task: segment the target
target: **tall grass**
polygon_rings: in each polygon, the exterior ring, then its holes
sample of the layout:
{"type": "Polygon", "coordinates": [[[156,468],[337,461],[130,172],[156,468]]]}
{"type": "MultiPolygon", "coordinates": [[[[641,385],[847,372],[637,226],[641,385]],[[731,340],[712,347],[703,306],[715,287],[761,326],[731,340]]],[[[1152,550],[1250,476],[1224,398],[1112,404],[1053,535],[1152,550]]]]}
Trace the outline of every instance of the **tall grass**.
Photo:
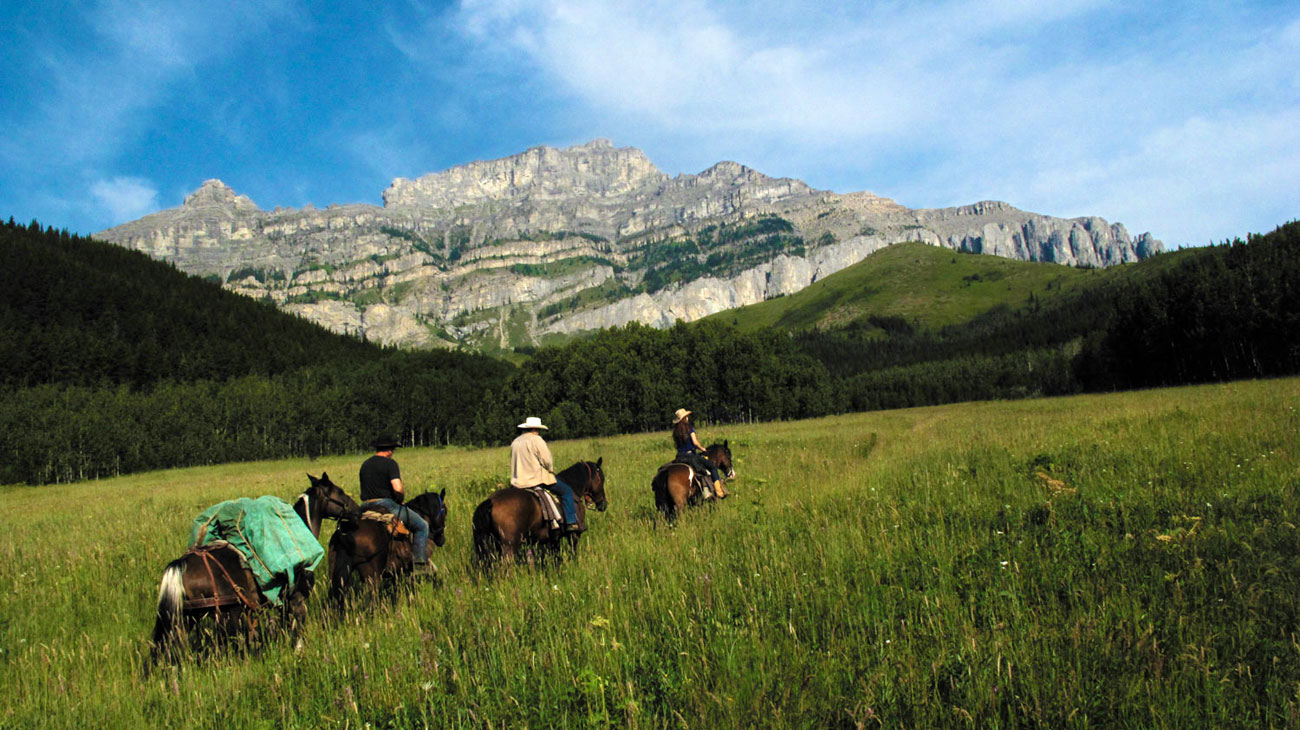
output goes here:
{"type": "Polygon", "coordinates": [[[469,517],[474,505],[505,476],[506,450],[435,449],[398,451],[411,492],[448,488],[449,544],[433,554],[443,581],[408,585],[392,601],[360,599],[340,617],[315,594],[303,651],[275,639],[248,657],[232,650],[145,675],[141,671],[161,567],[183,550],[191,517],[219,499],[268,493],[292,499],[322,469],[353,494],[361,456],[156,472],[75,486],[0,489],[0,726],[370,727],[1116,727],[1294,727],[1300,724],[1300,644],[1296,640],[1300,568],[1296,507],[1300,475],[1300,380],[1291,379],[1063,399],[968,404],[701,431],[703,439],[730,438],[740,476],[732,500],[689,512],[672,530],[656,521],[648,481],[672,450],[665,434],[551,443],[559,464],[604,456],[610,511],[592,516],[577,559],[553,567],[518,567],[484,578],[470,562],[469,517]]]}

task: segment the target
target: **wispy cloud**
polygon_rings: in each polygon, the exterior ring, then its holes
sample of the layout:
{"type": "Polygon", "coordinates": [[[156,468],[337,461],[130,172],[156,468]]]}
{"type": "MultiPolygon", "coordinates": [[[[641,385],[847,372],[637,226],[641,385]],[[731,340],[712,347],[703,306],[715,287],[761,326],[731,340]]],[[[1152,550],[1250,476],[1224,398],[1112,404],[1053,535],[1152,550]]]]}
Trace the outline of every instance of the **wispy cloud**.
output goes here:
{"type": "MultiPolygon", "coordinates": [[[[1206,4],[1140,9],[1106,0],[1082,0],[1047,4],[1025,2],[863,3],[827,11],[822,4],[639,2],[628,0],[465,0],[457,18],[464,33],[499,54],[509,50],[514,64],[543,73],[584,103],[578,111],[606,126],[598,132],[620,141],[657,140],[674,161],[712,155],[750,155],[740,160],[841,190],[870,187],[912,205],[952,205],[992,196],[1049,214],[1123,216],[1134,226],[1181,243],[1231,234],[1242,219],[1223,215],[1219,226],[1177,214],[1189,172],[1194,174],[1199,195],[1244,210],[1256,190],[1236,171],[1295,159],[1286,125],[1297,108],[1297,12],[1268,11],[1271,31],[1236,24],[1235,9],[1206,4]],[[1228,139],[1205,140],[1197,131],[1228,139]]],[[[1273,190],[1271,196],[1298,205],[1295,193],[1273,190]]]]}
{"type": "Polygon", "coordinates": [[[113,220],[126,221],[141,217],[158,209],[158,191],[151,181],[145,179],[125,177],[116,177],[109,180],[98,180],[91,184],[91,192],[94,198],[113,220]]]}
{"type": "Polygon", "coordinates": [[[290,8],[278,0],[213,4],[162,4],[137,0],[101,0],[75,16],[78,33],[25,32],[22,36],[24,65],[14,82],[15,111],[5,115],[10,126],[0,147],[5,167],[32,172],[43,178],[63,178],[65,208],[82,208],[83,215],[103,212],[101,193],[137,170],[123,170],[122,151],[140,143],[173,84],[192,77],[201,63],[231,52],[241,40],[265,32],[271,19],[284,16],[290,8]],[[80,177],[86,187],[77,191],[66,189],[69,181],[80,177]]]}

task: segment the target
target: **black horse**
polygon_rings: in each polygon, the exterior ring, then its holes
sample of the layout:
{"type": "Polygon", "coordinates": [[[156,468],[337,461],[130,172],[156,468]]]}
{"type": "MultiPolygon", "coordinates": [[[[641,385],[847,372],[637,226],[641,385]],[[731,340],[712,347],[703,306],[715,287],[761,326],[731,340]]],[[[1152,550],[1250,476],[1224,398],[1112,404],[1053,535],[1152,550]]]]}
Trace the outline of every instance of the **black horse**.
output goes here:
{"type": "MultiPolygon", "coordinates": [[[[563,534],[551,528],[538,499],[529,490],[507,487],[490,494],[475,510],[472,523],[475,552],[481,562],[516,556],[521,547],[526,544],[538,545],[557,553],[562,545],[566,544],[575,551],[581,532],[563,534]]],[[[580,527],[586,529],[586,507],[589,503],[602,513],[607,507],[602,457],[595,462],[580,461],[556,475],[573,489],[580,527]]]]}
{"type": "MultiPolygon", "coordinates": [[[[410,538],[398,515],[379,519],[367,517],[359,509],[340,523],[329,544],[330,598],[338,603],[352,588],[362,585],[380,587],[412,572],[414,560],[410,538]]],[[[441,548],[445,543],[445,527],[448,514],[444,491],[425,493],[411,499],[400,507],[419,514],[428,523],[430,543],[441,548]]]]}
{"type": "MultiPolygon", "coordinates": [[[[168,653],[203,621],[210,618],[218,638],[241,634],[247,643],[254,638],[255,619],[267,607],[253,573],[246,567],[243,556],[226,542],[193,548],[165,567],[159,589],[156,620],[152,638],[151,662],[168,653]]],[[[308,474],[311,486],[300,495],[292,507],[314,535],[318,537],[322,519],[339,519],[356,508],[356,503],[324,474],[318,479],[308,474]]],[[[282,606],[282,619],[295,637],[306,615],[306,599],[314,583],[314,574],[304,569],[296,575],[292,586],[287,587],[282,606]]]]}

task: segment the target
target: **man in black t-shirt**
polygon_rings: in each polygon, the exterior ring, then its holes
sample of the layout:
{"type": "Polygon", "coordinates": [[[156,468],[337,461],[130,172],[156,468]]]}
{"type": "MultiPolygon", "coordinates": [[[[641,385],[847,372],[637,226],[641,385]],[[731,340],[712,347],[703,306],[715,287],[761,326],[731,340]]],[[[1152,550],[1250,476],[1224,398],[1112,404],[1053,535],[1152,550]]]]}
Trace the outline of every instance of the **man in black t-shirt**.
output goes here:
{"type": "Polygon", "coordinates": [[[417,573],[431,572],[428,566],[428,524],[418,513],[402,506],[405,496],[398,464],[392,457],[397,444],[391,436],[381,436],[372,443],[377,452],[362,463],[359,473],[362,508],[374,508],[397,515],[412,534],[412,550],[417,573]]]}

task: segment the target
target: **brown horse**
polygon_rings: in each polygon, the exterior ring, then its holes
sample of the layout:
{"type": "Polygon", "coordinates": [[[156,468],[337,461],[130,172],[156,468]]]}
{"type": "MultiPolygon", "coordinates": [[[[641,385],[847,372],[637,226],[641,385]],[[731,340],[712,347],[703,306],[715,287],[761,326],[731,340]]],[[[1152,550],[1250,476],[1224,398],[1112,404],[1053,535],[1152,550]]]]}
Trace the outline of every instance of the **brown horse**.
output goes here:
{"type": "MultiPolygon", "coordinates": [[[[490,494],[476,509],[473,516],[473,536],[476,555],[484,565],[494,559],[515,557],[522,546],[528,544],[541,546],[556,554],[565,542],[575,551],[580,533],[562,535],[556,530],[552,530],[537,500],[528,490],[508,487],[490,494]]],[[[556,475],[573,489],[576,503],[579,524],[586,529],[586,507],[589,503],[602,513],[607,507],[602,457],[595,462],[580,461],[556,475]]]]}
{"type": "MultiPolygon", "coordinates": [[[[691,479],[692,468],[685,463],[673,462],[660,468],[651,483],[656,506],[668,521],[674,520],[683,508],[689,505],[694,506],[705,500],[699,484],[699,474],[695,480],[691,479]]],[[[735,475],[729,441],[725,440],[720,444],[712,444],[706,449],[704,454],[718,469],[724,480],[734,479],[735,475]]]]}
{"type": "MultiPolygon", "coordinates": [[[[385,521],[363,517],[359,510],[340,523],[329,544],[330,584],[330,598],[338,602],[354,587],[363,584],[377,587],[412,572],[414,561],[409,535],[397,515],[385,521]]],[[[413,511],[423,518],[429,526],[429,542],[438,547],[445,545],[445,529],[447,514],[444,489],[439,493],[422,494],[405,503],[402,507],[413,511]]]]}
{"type": "MultiPolygon", "coordinates": [[[[190,549],[180,558],[168,564],[164,570],[157,603],[157,616],[152,639],[151,662],[168,653],[205,620],[210,618],[214,629],[212,638],[242,635],[246,643],[254,639],[257,616],[266,605],[253,573],[238,550],[225,542],[190,549]]],[[[323,473],[320,480],[308,474],[311,484],[292,507],[314,535],[318,536],[322,519],[338,519],[357,505],[323,473]]],[[[306,615],[306,598],[314,582],[312,570],[300,570],[284,597],[281,617],[295,637],[306,615]]]]}

